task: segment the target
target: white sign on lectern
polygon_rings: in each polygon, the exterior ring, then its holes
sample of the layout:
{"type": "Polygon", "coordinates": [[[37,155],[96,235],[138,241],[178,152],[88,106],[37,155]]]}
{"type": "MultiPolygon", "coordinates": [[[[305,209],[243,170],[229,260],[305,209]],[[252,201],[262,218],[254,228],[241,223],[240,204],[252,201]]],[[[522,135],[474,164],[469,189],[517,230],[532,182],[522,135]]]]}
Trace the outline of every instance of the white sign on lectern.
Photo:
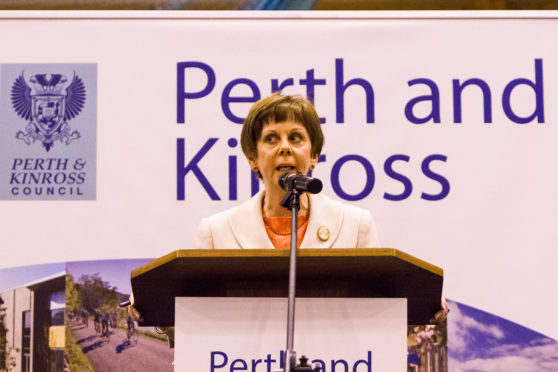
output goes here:
{"type": "MultiPolygon", "coordinates": [[[[175,325],[175,371],[186,372],[234,372],[239,371],[270,372],[281,367],[282,353],[286,345],[287,298],[244,298],[232,297],[214,298],[182,297],[176,298],[175,325]]],[[[407,299],[331,298],[297,298],[296,306],[294,348],[298,356],[305,355],[323,367],[322,372],[381,372],[406,371],[407,359],[407,299]]]]}

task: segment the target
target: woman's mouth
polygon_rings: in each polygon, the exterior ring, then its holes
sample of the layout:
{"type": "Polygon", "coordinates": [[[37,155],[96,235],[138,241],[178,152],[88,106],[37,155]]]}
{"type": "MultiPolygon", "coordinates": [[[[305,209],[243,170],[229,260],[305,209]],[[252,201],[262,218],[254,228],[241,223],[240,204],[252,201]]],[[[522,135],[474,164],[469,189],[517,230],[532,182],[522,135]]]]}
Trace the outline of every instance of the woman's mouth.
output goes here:
{"type": "Polygon", "coordinates": [[[281,165],[277,167],[276,170],[280,172],[287,172],[294,171],[296,168],[294,166],[290,165],[281,165]]]}

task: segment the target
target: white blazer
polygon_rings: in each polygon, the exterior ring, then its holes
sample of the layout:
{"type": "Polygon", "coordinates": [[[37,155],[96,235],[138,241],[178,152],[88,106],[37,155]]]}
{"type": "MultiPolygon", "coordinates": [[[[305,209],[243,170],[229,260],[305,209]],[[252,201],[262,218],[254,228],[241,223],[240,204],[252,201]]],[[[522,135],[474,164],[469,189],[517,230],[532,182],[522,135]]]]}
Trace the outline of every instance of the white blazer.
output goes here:
{"type": "MultiPolygon", "coordinates": [[[[366,210],[334,200],[320,194],[316,195],[309,194],[309,201],[310,216],[307,229],[300,248],[374,248],[379,247],[379,242],[375,224],[370,212],[366,210]]],[[[230,209],[201,220],[194,245],[195,249],[223,249],[266,248],[273,249],[274,247],[266,232],[262,214],[262,199],[266,191],[262,190],[248,201],[230,209]]]]}

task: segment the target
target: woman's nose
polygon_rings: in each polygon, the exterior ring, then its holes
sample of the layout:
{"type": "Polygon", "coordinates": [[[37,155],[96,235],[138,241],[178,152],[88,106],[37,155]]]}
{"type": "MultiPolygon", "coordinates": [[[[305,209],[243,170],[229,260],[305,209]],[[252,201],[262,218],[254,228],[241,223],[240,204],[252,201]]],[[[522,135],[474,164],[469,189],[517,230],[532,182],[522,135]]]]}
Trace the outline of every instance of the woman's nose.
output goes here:
{"type": "Polygon", "coordinates": [[[281,140],[280,148],[279,153],[282,155],[288,155],[292,153],[292,149],[290,144],[287,138],[281,140]]]}

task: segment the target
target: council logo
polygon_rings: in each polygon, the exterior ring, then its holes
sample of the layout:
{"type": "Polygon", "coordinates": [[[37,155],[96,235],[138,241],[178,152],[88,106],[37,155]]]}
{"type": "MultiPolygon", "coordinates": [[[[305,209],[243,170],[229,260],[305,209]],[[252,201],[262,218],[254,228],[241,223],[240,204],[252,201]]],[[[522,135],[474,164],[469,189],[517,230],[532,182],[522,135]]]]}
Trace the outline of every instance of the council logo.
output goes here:
{"type": "Polygon", "coordinates": [[[39,141],[47,152],[53,147],[55,142],[58,141],[65,145],[69,145],[73,141],[80,138],[80,132],[71,128],[69,122],[80,114],[85,103],[86,97],[86,88],[81,78],[76,74],[70,79],[62,74],[34,74],[29,77],[30,84],[26,83],[23,71],[11,87],[11,101],[13,109],[18,115],[26,121],[25,131],[20,130],[16,134],[16,138],[23,141],[29,146],[39,141]]]}
{"type": "Polygon", "coordinates": [[[97,63],[0,63],[0,200],[96,200],[97,168],[97,63]]]}

